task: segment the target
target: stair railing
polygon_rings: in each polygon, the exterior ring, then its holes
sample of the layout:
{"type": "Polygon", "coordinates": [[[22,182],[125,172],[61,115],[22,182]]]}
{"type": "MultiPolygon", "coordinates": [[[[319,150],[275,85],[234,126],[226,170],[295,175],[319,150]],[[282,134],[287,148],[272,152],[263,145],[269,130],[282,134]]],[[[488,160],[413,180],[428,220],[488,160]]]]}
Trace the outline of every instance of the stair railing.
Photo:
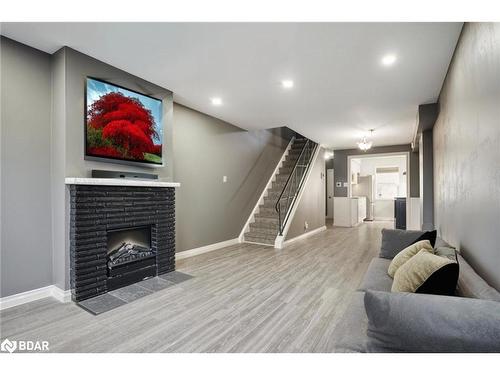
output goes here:
{"type": "Polygon", "coordinates": [[[289,217],[290,210],[293,206],[304,181],[307,172],[310,166],[312,157],[316,149],[317,144],[311,140],[307,140],[302,148],[298,158],[297,159],[290,174],[287,179],[283,188],[276,202],[275,206],[278,216],[278,222],[279,236],[283,235],[283,231],[289,217]]]}

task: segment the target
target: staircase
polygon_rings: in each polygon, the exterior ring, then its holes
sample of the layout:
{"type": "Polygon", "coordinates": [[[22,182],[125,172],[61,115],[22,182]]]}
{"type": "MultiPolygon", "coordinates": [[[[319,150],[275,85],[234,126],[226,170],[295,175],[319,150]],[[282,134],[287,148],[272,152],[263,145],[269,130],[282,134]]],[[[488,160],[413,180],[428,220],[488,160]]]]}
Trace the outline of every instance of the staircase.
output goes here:
{"type": "Polygon", "coordinates": [[[286,221],[289,210],[293,204],[295,197],[300,189],[302,180],[309,166],[317,144],[305,138],[295,138],[283,163],[276,174],[271,186],[264,195],[263,204],[259,205],[258,210],[254,214],[253,221],[249,225],[249,231],[244,234],[244,241],[247,242],[270,245],[274,246],[277,235],[281,232],[286,221]],[[280,204],[277,203],[280,198],[280,204]]]}

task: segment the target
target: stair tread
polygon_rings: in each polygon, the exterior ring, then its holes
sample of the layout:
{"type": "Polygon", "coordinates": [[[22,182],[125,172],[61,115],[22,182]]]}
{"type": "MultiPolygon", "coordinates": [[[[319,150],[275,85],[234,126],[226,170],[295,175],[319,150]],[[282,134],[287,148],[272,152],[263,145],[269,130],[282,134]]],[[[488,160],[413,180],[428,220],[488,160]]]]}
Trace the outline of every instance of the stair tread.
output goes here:
{"type": "Polygon", "coordinates": [[[250,225],[250,230],[253,231],[270,235],[276,235],[278,231],[277,228],[278,230],[277,226],[273,228],[274,227],[259,227],[254,225],[250,225]]]}
{"type": "Polygon", "coordinates": [[[246,232],[250,235],[264,237],[272,237],[277,235],[277,231],[276,233],[269,233],[265,231],[262,231],[256,228],[252,227],[249,232],[246,232]]]}
{"type": "Polygon", "coordinates": [[[259,243],[272,246],[274,245],[274,240],[261,239],[259,238],[247,237],[249,238],[245,238],[245,242],[255,243],[259,243]]]}
{"type": "Polygon", "coordinates": [[[274,238],[277,234],[277,229],[267,228],[262,228],[250,227],[251,232],[256,233],[267,236],[274,236],[274,238]]]}
{"type": "Polygon", "coordinates": [[[269,233],[261,232],[251,229],[250,230],[250,231],[246,233],[245,232],[245,236],[257,237],[264,238],[274,239],[279,234],[277,233],[269,233]]]}
{"type": "Polygon", "coordinates": [[[278,215],[276,214],[272,216],[271,216],[264,214],[257,213],[256,215],[255,213],[255,218],[258,219],[267,219],[263,221],[269,221],[269,222],[273,221],[277,223],[278,221],[278,215]]]}
{"type": "Polygon", "coordinates": [[[276,209],[273,207],[261,207],[259,211],[259,214],[265,215],[269,215],[269,217],[274,217],[276,213],[276,209]]]}
{"type": "Polygon", "coordinates": [[[257,214],[256,213],[255,218],[269,219],[276,220],[274,221],[278,222],[278,216],[277,214],[273,214],[271,217],[269,214],[257,214]]]}
{"type": "Polygon", "coordinates": [[[250,230],[249,232],[245,233],[245,237],[248,238],[256,238],[264,240],[274,241],[277,235],[278,234],[272,234],[262,233],[250,230]]]}
{"type": "Polygon", "coordinates": [[[255,228],[272,229],[277,230],[279,224],[275,223],[258,222],[249,223],[251,228],[255,228]]]}

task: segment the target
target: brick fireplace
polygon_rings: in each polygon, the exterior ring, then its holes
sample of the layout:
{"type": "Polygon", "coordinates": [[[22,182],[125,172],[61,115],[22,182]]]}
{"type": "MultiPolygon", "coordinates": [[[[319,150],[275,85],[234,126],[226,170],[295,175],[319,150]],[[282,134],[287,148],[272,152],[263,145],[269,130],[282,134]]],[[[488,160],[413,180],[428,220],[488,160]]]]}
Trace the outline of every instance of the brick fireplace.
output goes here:
{"type": "MultiPolygon", "coordinates": [[[[179,184],[155,182],[148,183],[139,181],[123,182],[127,186],[104,185],[106,179],[73,179],[82,181],[78,183],[69,183],[70,203],[70,276],[73,301],[78,302],[105,293],[110,290],[139,281],[145,278],[167,273],[175,270],[175,188],[179,184]],[[120,235],[126,234],[124,238],[133,238],[128,240],[120,239],[116,240],[116,233],[120,235]],[[137,240],[138,232],[142,230],[142,240],[137,240]],[[93,184],[84,184],[91,180],[93,184]]],[[[111,180],[115,185],[121,181],[111,180]]]]}

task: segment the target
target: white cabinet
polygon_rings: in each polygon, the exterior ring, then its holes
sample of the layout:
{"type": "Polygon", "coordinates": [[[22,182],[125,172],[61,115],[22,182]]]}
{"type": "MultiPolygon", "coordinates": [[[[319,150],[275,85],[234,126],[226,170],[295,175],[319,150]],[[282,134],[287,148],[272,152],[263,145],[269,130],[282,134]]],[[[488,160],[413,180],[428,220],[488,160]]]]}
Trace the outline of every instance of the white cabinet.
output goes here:
{"type": "Polygon", "coordinates": [[[366,217],[366,198],[364,197],[351,198],[343,197],[334,197],[334,225],[344,227],[351,227],[356,225],[362,222],[366,217]]]}

